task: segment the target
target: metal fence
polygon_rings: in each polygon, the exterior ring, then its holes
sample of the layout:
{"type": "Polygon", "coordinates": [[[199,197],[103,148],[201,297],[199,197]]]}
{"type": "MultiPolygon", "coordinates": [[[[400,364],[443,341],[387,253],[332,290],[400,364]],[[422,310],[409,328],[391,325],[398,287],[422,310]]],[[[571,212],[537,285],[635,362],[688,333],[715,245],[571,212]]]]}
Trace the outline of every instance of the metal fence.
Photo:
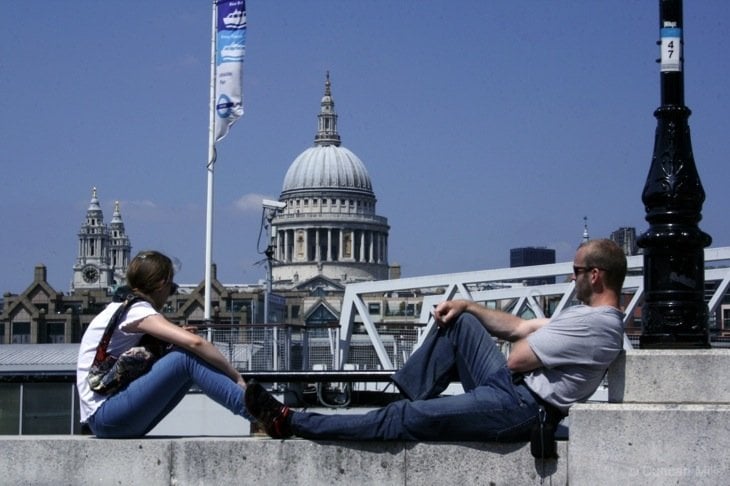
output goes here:
{"type": "MultiPolygon", "coordinates": [[[[471,299],[521,316],[544,317],[573,304],[574,285],[567,277],[572,273],[572,261],[556,264],[408,278],[352,284],[346,286],[340,322],[329,325],[306,326],[289,324],[231,325],[218,325],[202,331],[241,371],[340,371],[395,370],[400,368],[434,325],[429,311],[440,301],[453,298],[471,299]],[[393,322],[382,315],[372,315],[369,302],[381,303],[383,295],[391,295],[401,292],[419,296],[419,302],[412,302],[414,311],[417,307],[421,313],[414,319],[393,322]],[[529,286],[522,283],[532,278],[555,277],[555,284],[529,286]]],[[[730,286],[730,247],[705,249],[707,295],[711,324],[720,324],[724,333],[730,310],[726,295],[730,286]]],[[[629,273],[624,284],[626,324],[640,316],[640,310],[643,299],[643,256],[630,256],[628,260],[629,273]]],[[[713,347],[729,347],[726,337],[713,338],[713,347]]],[[[636,347],[627,335],[626,347],[636,347]]]]}
{"type": "MultiPolygon", "coordinates": [[[[553,264],[405,278],[400,279],[355,283],[346,286],[340,321],[342,343],[337,364],[344,370],[352,360],[355,329],[364,327],[383,369],[392,369],[400,367],[393,360],[394,353],[388,343],[389,337],[383,332],[379,322],[369,312],[368,299],[375,296],[403,293],[423,296],[417,323],[422,324],[419,343],[436,324],[429,312],[441,301],[456,298],[468,299],[501,309],[524,317],[547,317],[575,303],[574,295],[575,285],[570,279],[573,269],[572,261],[553,264]],[[555,284],[527,285],[522,283],[545,278],[554,279],[555,284]]],[[[716,326],[717,313],[730,316],[730,306],[727,295],[730,284],[730,247],[706,248],[704,252],[706,290],[711,325],[716,326]]],[[[624,283],[623,296],[625,300],[625,325],[641,316],[640,311],[644,293],[643,278],[643,256],[635,255],[627,258],[629,272],[624,283]]],[[[729,344],[713,337],[712,344],[716,347],[724,347],[729,344]]],[[[624,341],[627,347],[633,347],[628,338],[624,341]]],[[[723,328],[715,332],[730,332],[728,328],[723,328]]]]}
{"type": "MultiPolygon", "coordinates": [[[[287,324],[220,325],[199,329],[199,333],[211,341],[229,360],[235,367],[242,371],[320,371],[337,369],[336,358],[340,352],[340,325],[335,323],[329,326],[315,326],[311,327],[287,324]]],[[[383,344],[395,369],[399,369],[413,351],[423,326],[419,325],[403,325],[396,328],[381,331],[383,344]]],[[[367,334],[352,334],[350,341],[350,358],[343,369],[349,370],[383,370],[382,366],[372,341],[367,334]]]]}

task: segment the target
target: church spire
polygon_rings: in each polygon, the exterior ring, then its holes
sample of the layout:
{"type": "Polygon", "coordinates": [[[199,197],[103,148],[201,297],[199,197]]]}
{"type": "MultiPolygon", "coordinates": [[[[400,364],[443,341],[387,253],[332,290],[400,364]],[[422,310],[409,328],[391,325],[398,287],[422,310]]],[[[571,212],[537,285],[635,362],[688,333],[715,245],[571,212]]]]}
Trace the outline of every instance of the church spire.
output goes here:
{"type": "Polygon", "coordinates": [[[97,218],[102,218],[101,222],[103,222],[103,216],[98,197],[97,192],[97,188],[93,186],[92,191],[92,195],[87,212],[87,222],[90,224],[96,224],[97,218]]]}
{"type": "Polygon", "coordinates": [[[120,205],[119,201],[115,201],[114,211],[113,213],[112,224],[114,224],[119,223],[123,225],[123,222],[121,216],[120,205]]]}
{"type": "Polygon", "coordinates": [[[337,131],[337,115],[334,109],[335,105],[331,95],[331,86],[329,72],[327,70],[326,75],[325,90],[324,95],[321,100],[321,108],[318,117],[318,131],[315,137],[315,145],[324,146],[332,145],[339,146],[341,145],[340,137],[337,131]]]}
{"type": "Polygon", "coordinates": [[[122,219],[119,200],[115,202],[113,217],[109,227],[110,238],[109,243],[109,253],[113,279],[112,284],[117,286],[126,282],[126,270],[130,260],[131,248],[131,244],[128,236],[126,235],[124,223],[122,219]]]}

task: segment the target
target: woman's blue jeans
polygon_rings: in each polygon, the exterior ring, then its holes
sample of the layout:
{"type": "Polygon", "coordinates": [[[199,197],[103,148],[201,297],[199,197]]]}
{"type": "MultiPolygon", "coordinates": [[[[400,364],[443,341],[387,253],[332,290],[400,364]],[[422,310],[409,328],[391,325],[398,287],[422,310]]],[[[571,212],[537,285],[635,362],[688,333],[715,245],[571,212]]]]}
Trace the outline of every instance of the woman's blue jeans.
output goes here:
{"type": "Polygon", "coordinates": [[[448,328],[436,330],[393,376],[393,380],[406,398],[361,415],[342,414],[328,415],[300,412],[292,414],[292,427],[295,434],[303,438],[366,440],[378,439],[393,440],[438,440],[442,441],[489,440],[511,441],[528,439],[530,430],[538,419],[538,405],[529,390],[523,385],[514,385],[504,357],[493,338],[473,315],[464,313],[448,328]],[[438,396],[454,378],[460,380],[466,393],[452,396],[438,396]]]}
{"type": "Polygon", "coordinates": [[[206,395],[232,412],[250,420],[250,416],[245,407],[243,394],[244,390],[228,376],[193,353],[176,348],[154,363],[149,372],[130,383],[127,388],[108,398],[88,420],[89,427],[96,436],[102,438],[124,438],[144,436],[160,422],[184,397],[192,385],[197,385],[206,395]]]}

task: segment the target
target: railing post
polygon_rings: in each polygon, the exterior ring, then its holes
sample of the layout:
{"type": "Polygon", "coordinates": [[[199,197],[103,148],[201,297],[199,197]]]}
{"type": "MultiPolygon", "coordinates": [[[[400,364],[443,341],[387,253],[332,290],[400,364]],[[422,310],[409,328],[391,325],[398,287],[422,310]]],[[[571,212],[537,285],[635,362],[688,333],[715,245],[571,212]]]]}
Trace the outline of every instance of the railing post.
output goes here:
{"type": "Polygon", "coordinates": [[[642,196],[649,228],[639,239],[637,244],[644,249],[644,274],[645,300],[642,310],[642,333],[639,344],[643,348],[709,348],[708,312],[704,299],[704,248],[710,245],[711,237],[698,228],[705,195],[693,158],[688,121],[691,112],[684,104],[683,39],[682,0],[660,0],[661,68],[661,106],[654,112],[658,122],[652,161],[642,196]]]}

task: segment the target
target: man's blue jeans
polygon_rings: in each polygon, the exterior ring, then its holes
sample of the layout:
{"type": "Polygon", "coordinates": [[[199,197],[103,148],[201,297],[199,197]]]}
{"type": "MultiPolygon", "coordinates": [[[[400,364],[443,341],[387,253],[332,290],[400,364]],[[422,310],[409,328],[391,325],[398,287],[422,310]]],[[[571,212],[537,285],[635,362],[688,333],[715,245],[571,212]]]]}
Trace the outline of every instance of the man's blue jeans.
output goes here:
{"type": "Polygon", "coordinates": [[[108,398],[88,420],[89,427],[97,437],[108,438],[142,437],[152,429],[181,401],[192,385],[197,385],[206,395],[232,412],[250,420],[250,416],[245,407],[243,394],[244,390],[229,377],[194,354],[175,348],[155,363],[149,372],[133,381],[127,388],[108,398]]]}
{"type": "Polygon", "coordinates": [[[448,328],[436,330],[393,376],[393,381],[407,398],[361,415],[324,415],[313,413],[297,412],[292,415],[292,427],[295,434],[304,438],[364,440],[378,439],[393,440],[439,440],[443,441],[490,440],[511,441],[528,439],[530,430],[538,419],[538,405],[526,385],[514,385],[504,357],[493,338],[473,315],[464,313],[448,328]],[[452,379],[460,379],[465,394],[438,397],[452,379]]]}

